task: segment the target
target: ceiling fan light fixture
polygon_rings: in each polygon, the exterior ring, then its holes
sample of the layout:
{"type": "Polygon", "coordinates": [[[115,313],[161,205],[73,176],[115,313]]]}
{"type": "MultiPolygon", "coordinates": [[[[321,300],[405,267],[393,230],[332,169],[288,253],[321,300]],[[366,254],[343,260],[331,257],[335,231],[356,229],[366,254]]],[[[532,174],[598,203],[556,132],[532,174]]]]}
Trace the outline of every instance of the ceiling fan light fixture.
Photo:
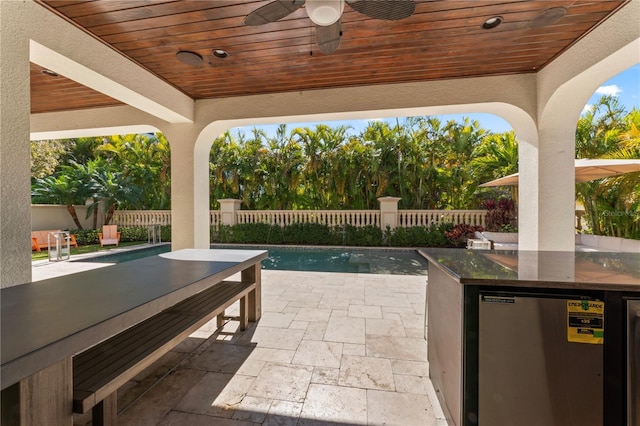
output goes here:
{"type": "Polygon", "coordinates": [[[501,24],[503,20],[504,19],[500,16],[495,16],[485,20],[481,27],[484,29],[491,29],[495,28],[501,24]]]}
{"type": "Polygon", "coordinates": [[[344,9],[344,0],[307,0],[305,5],[307,13],[312,22],[320,26],[330,26],[340,19],[344,9]]]}
{"type": "Polygon", "coordinates": [[[220,49],[215,49],[212,51],[212,55],[217,58],[222,59],[228,58],[229,54],[226,50],[220,49]]]}

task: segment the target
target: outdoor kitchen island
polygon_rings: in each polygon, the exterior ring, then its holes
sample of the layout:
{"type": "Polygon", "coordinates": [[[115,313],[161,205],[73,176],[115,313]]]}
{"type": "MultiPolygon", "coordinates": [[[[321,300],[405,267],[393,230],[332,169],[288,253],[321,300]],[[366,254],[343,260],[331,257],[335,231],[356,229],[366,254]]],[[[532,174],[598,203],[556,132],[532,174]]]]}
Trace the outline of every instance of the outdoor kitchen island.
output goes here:
{"type": "Polygon", "coordinates": [[[261,261],[268,256],[264,250],[231,250],[185,249],[102,268],[1,289],[1,345],[2,425],[72,425],[77,398],[95,405],[93,412],[93,424],[116,424],[115,391],[125,375],[133,375],[169,350],[205,322],[223,313],[230,302],[240,299],[240,322],[257,321],[261,314],[261,261]],[[93,359],[105,360],[93,376],[78,383],[76,359],[97,348],[105,348],[92,355],[93,359]],[[99,387],[84,388],[84,383],[106,372],[114,374],[99,382],[99,387]],[[150,323],[149,333],[131,335],[130,331],[150,323]],[[120,346],[110,343],[124,335],[128,336],[120,346]],[[228,281],[237,274],[240,281],[228,281]],[[112,362],[108,358],[112,354],[116,355],[112,362]],[[130,360],[122,366],[122,359],[130,360]]]}
{"type": "Polygon", "coordinates": [[[548,252],[447,249],[424,249],[419,252],[429,260],[425,332],[428,343],[429,373],[449,425],[640,425],[640,274],[640,253],[588,252],[548,252]]]}

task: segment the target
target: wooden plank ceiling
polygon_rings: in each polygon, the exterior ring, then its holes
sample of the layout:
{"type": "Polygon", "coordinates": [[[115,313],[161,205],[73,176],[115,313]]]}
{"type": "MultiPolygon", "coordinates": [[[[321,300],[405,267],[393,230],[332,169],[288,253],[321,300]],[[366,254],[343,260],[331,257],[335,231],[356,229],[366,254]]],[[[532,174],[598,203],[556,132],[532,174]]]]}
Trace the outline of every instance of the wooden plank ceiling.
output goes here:
{"type": "MultiPolygon", "coordinates": [[[[342,17],[342,37],[338,51],[329,55],[322,54],[315,44],[313,26],[303,7],[280,21],[260,26],[245,26],[242,21],[247,14],[271,1],[208,0],[38,0],[40,4],[67,19],[195,99],[199,99],[328,88],[534,72],[544,66],[622,6],[627,0],[417,0],[415,14],[398,22],[370,19],[346,5],[342,17]],[[194,67],[179,62],[175,54],[182,50],[196,52],[205,59],[202,65],[194,67]],[[494,16],[502,17],[502,23],[494,29],[482,29],[482,23],[494,16]],[[551,8],[565,8],[566,14],[558,20],[544,18],[551,8]],[[228,58],[218,59],[211,54],[215,48],[228,52],[228,58]]],[[[115,105],[119,102],[60,76],[54,77],[44,74],[39,66],[31,64],[32,113],[115,105]]]]}

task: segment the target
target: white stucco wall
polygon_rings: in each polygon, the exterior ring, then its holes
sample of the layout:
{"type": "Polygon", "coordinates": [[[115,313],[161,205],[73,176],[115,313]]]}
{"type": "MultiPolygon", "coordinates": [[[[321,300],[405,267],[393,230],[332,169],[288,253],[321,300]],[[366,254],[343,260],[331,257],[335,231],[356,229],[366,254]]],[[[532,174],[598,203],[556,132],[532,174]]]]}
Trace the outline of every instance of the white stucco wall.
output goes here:
{"type": "MultiPolygon", "coordinates": [[[[62,230],[77,229],[77,226],[69,213],[66,206],[62,205],[53,205],[37,204],[31,206],[31,230],[62,230]]],[[[84,229],[93,229],[93,215],[86,219],[86,215],[88,207],[83,205],[77,205],[75,207],[78,218],[84,229]]],[[[99,213],[98,222],[98,226],[103,223],[103,215],[99,213]]]]}
{"type": "Polygon", "coordinates": [[[0,287],[6,287],[31,281],[30,232],[30,174],[29,123],[30,101],[28,41],[17,13],[20,3],[0,1],[0,287]]]}

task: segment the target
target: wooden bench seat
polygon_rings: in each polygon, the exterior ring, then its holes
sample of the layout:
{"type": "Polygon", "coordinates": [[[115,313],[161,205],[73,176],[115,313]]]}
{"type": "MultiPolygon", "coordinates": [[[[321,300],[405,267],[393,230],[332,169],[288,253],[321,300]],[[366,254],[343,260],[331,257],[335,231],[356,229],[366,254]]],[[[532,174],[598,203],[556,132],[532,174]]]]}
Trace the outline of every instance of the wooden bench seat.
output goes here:
{"type": "Polygon", "coordinates": [[[256,291],[256,283],[223,281],[126,330],[73,357],[73,410],[77,413],[84,413],[92,408],[93,425],[116,424],[117,408],[117,389],[142,371],[211,319],[218,317],[218,328],[223,324],[224,310],[240,299],[240,329],[245,330],[249,317],[249,294],[256,291]]]}

